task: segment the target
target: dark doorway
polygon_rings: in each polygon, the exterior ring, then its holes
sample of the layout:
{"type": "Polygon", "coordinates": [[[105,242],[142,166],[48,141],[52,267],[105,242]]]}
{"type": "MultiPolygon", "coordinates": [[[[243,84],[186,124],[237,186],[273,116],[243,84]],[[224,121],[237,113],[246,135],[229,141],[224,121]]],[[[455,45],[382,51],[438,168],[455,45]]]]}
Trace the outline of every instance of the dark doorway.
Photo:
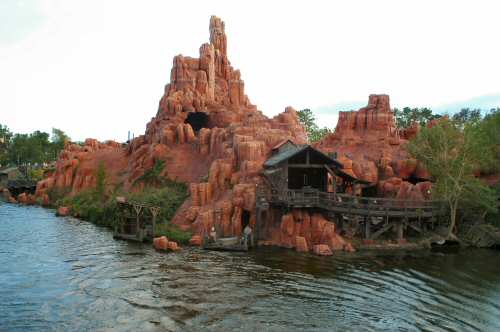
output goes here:
{"type": "Polygon", "coordinates": [[[185,123],[190,124],[194,131],[197,132],[202,128],[208,128],[209,118],[207,114],[203,112],[193,112],[189,113],[185,121],[185,123]]]}
{"type": "Polygon", "coordinates": [[[301,189],[305,187],[315,188],[321,191],[326,191],[328,178],[327,174],[326,169],[322,168],[299,168],[289,167],[288,172],[288,189],[301,189]]]}
{"type": "Polygon", "coordinates": [[[250,212],[246,210],[244,210],[242,211],[241,220],[242,230],[249,224],[250,220],[250,212]]]}

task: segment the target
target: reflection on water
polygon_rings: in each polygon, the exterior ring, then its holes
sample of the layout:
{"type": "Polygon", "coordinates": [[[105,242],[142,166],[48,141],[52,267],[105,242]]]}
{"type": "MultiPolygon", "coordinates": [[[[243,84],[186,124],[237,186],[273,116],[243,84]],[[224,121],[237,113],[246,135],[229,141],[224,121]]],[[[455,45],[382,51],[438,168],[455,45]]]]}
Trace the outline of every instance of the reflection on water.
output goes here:
{"type": "Polygon", "coordinates": [[[500,331],[500,260],[498,252],[485,250],[464,250],[456,254],[423,253],[411,255],[340,255],[333,258],[297,254],[289,250],[263,249],[248,254],[211,252],[186,248],[179,254],[163,254],[155,252],[150,246],[113,240],[110,231],[76,219],[54,217],[53,211],[35,207],[0,205],[0,330],[114,330],[261,331],[279,331],[302,330],[327,331],[429,330],[434,331],[467,330],[500,331]]]}

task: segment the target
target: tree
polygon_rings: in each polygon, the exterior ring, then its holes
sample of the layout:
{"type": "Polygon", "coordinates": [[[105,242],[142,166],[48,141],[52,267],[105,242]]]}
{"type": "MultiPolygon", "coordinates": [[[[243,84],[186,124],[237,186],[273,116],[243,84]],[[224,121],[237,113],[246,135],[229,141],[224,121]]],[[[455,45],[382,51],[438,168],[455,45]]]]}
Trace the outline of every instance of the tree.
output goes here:
{"type": "Polygon", "coordinates": [[[483,163],[487,163],[492,154],[485,141],[485,135],[477,123],[467,123],[463,125],[454,120],[444,119],[431,128],[424,127],[420,132],[409,144],[408,148],[413,157],[421,162],[435,179],[435,183],[433,187],[433,194],[434,198],[442,200],[448,205],[450,212],[450,224],[447,236],[451,237],[456,225],[457,211],[462,204],[487,211],[494,211],[496,198],[493,191],[474,176],[473,172],[480,168],[483,163]]]}
{"type": "Polygon", "coordinates": [[[396,123],[399,128],[406,128],[410,126],[414,121],[422,126],[424,126],[430,121],[441,117],[441,115],[433,114],[431,109],[427,108],[416,108],[404,107],[401,111],[397,107],[393,111],[396,119],[396,123]]]}
{"type": "Polygon", "coordinates": [[[4,125],[0,124],[0,165],[5,165],[9,163],[9,147],[12,134],[8,128],[7,126],[2,126],[4,125]]]}
{"type": "Polygon", "coordinates": [[[500,171],[500,108],[496,108],[498,109],[493,109],[487,114],[485,116],[478,126],[480,127],[484,136],[484,142],[488,145],[492,152],[492,157],[490,161],[489,165],[484,165],[481,170],[486,173],[496,172],[500,171]]]}
{"type": "Polygon", "coordinates": [[[59,129],[55,128],[52,128],[52,133],[51,140],[53,147],[53,158],[56,159],[60,151],[64,149],[66,143],[70,141],[70,137],[63,131],[59,129]]]}
{"type": "Polygon", "coordinates": [[[327,135],[332,132],[328,127],[319,128],[315,122],[316,120],[314,115],[310,109],[304,109],[297,112],[299,119],[300,123],[302,124],[308,135],[309,141],[312,143],[316,142],[320,140],[327,135]]]}
{"type": "Polygon", "coordinates": [[[479,109],[462,108],[459,112],[453,114],[452,119],[455,121],[459,124],[463,125],[468,122],[477,122],[481,120],[481,110],[479,109]]]}

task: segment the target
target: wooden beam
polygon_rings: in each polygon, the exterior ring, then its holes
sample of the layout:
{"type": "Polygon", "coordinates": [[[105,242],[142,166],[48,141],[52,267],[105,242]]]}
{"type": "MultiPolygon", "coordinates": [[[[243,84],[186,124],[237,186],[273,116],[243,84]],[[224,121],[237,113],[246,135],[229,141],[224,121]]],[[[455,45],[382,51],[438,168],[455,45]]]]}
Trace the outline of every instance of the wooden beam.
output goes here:
{"type": "Polygon", "coordinates": [[[399,221],[395,226],[396,226],[397,240],[402,240],[404,237],[404,231],[403,229],[404,223],[403,221],[399,221]]]}
{"type": "Polygon", "coordinates": [[[404,222],[404,224],[412,228],[416,231],[420,233],[422,233],[423,232],[421,228],[412,224],[413,223],[408,222],[404,222]]]}
{"type": "Polygon", "coordinates": [[[371,237],[371,223],[369,219],[365,217],[365,239],[370,239],[371,237]]]}
{"type": "Polygon", "coordinates": [[[372,235],[372,239],[376,239],[377,238],[381,235],[386,232],[391,228],[393,227],[393,224],[391,223],[389,223],[385,225],[380,229],[372,235]]]}
{"type": "Polygon", "coordinates": [[[289,164],[288,167],[291,168],[316,168],[320,169],[325,167],[325,165],[313,164],[289,164]]]}

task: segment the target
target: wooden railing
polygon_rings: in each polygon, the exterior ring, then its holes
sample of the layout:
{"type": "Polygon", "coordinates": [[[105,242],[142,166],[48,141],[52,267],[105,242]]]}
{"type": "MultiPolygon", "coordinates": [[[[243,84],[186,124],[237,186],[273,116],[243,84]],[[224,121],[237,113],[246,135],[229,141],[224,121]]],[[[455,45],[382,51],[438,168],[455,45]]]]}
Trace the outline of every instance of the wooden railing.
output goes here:
{"type": "Polygon", "coordinates": [[[265,195],[263,191],[258,191],[258,201],[264,196],[267,201],[272,204],[277,204],[300,208],[310,207],[314,207],[345,214],[371,216],[408,217],[432,217],[446,214],[446,210],[442,202],[425,200],[421,201],[415,201],[386,198],[374,198],[362,197],[324,192],[314,189],[305,189],[297,190],[288,189],[281,191],[273,191],[265,195]]]}

